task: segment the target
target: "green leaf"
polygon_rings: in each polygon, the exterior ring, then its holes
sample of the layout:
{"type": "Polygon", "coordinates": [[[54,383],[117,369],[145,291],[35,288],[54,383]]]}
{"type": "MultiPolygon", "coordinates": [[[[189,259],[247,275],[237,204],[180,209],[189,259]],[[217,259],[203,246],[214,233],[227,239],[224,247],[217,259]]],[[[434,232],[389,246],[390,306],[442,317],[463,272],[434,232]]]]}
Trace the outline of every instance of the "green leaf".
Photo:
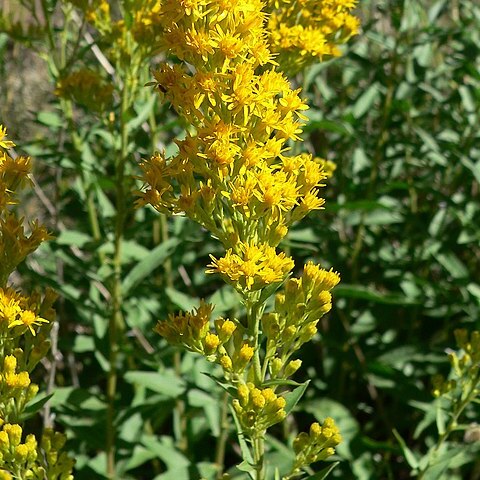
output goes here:
{"type": "Polygon", "coordinates": [[[135,445],[131,454],[124,468],[125,472],[126,471],[136,468],[153,459],[156,458],[156,453],[144,447],[139,445],[135,445]]]}
{"type": "Polygon", "coordinates": [[[221,421],[219,403],[217,399],[210,394],[198,389],[192,389],[187,392],[188,404],[194,407],[201,408],[204,410],[206,419],[214,437],[219,437],[220,433],[220,425],[221,421]]]}
{"type": "Polygon", "coordinates": [[[122,283],[122,290],[124,295],[127,295],[131,290],[135,286],[148,276],[169,257],[180,243],[180,238],[171,238],[154,248],[146,257],[133,267],[131,271],[127,274],[122,283]]]}
{"type": "Polygon", "coordinates": [[[297,404],[305,392],[311,380],[308,380],[296,388],[292,391],[286,394],[284,398],[285,398],[286,404],[284,409],[287,415],[290,413],[297,404]]]}
{"type": "Polygon", "coordinates": [[[381,293],[369,287],[365,287],[358,285],[339,284],[334,290],[334,297],[343,298],[357,298],[371,301],[376,303],[394,305],[414,305],[420,303],[418,300],[411,299],[401,294],[381,293]]]}
{"type": "Polygon", "coordinates": [[[153,480],[190,480],[190,476],[189,471],[187,467],[179,467],[170,469],[166,472],[156,476],[153,480]]]}
{"type": "Polygon", "coordinates": [[[141,444],[151,451],[167,465],[168,470],[174,470],[181,467],[187,467],[190,463],[188,459],[180,452],[176,448],[173,443],[173,439],[168,437],[161,437],[160,439],[153,435],[142,435],[141,444]]]}
{"type": "Polygon", "coordinates": [[[92,352],[95,350],[95,342],[93,336],[81,335],[77,335],[74,340],[74,344],[72,350],[77,353],[92,352]]]}
{"type": "Polygon", "coordinates": [[[374,83],[366,90],[362,93],[355,103],[353,107],[352,113],[355,119],[359,119],[369,111],[373,106],[374,102],[378,99],[380,95],[380,91],[377,83],[374,83]]]}
{"type": "Polygon", "coordinates": [[[262,387],[267,387],[275,385],[277,386],[280,385],[299,386],[304,385],[295,381],[286,379],[277,379],[273,380],[268,380],[262,383],[262,387]]]}
{"type": "Polygon", "coordinates": [[[59,245],[74,246],[81,248],[83,248],[85,245],[93,240],[91,236],[85,233],[79,231],[71,230],[65,230],[60,233],[56,239],[56,243],[59,245]]]}
{"type": "Polygon", "coordinates": [[[199,306],[200,302],[198,298],[187,295],[171,287],[166,287],[165,292],[170,301],[182,310],[185,311],[189,311],[199,306]]]}
{"type": "Polygon", "coordinates": [[[475,297],[480,301],[480,285],[479,285],[475,283],[469,283],[466,288],[467,288],[467,290],[471,295],[475,297]]]}
{"type": "Polygon", "coordinates": [[[32,401],[28,403],[21,416],[21,420],[22,422],[26,420],[34,415],[41,410],[46,403],[54,396],[55,391],[54,393],[46,394],[46,393],[36,396],[32,401]]]}
{"type": "Polygon", "coordinates": [[[429,465],[422,478],[426,480],[435,480],[444,479],[443,475],[446,473],[449,468],[458,467],[468,462],[473,460],[467,449],[463,446],[455,448],[449,448],[436,458],[435,458],[434,462],[429,465]]]}
{"type": "Polygon", "coordinates": [[[442,405],[443,402],[439,399],[435,402],[436,404],[436,415],[435,417],[437,428],[439,435],[443,435],[445,433],[445,429],[447,420],[447,415],[442,405]]]}
{"type": "Polygon", "coordinates": [[[226,285],[216,291],[207,301],[215,306],[214,315],[220,316],[237,307],[240,301],[239,299],[239,295],[230,285],[226,285]]]}
{"type": "Polygon", "coordinates": [[[462,156],[460,160],[462,164],[470,170],[474,176],[476,180],[476,181],[480,183],[480,160],[475,163],[474,163],[470,160],[464,156],[462,156]]]}
{"type": "Polygon", "coordinates": [[[234,408],[230,405],[229,405],[231,413],[235,423],[238,436],[239,443],[242,455],[242,457],[244,460],[237,468],[240,470],[252,473],[254,469],[254,462],[252,454],[247,444],[234,408]]]}
{"type": "Polygon", "coordinates": [[[434,255],[438,261],[450,274],[454,279],[466,278],[469,276],[469,272],[465,266],[452,251],[445,253],[438,253],[434,255]]]}
{"type": "Polygon", "coordinates": [[[408,448],[405,442],[396,429],[393,429],[393,433],[400,445],[403,453],[407,462],[412,469],[414,469],[418,468],[419,463],[416,457],[412,451],[408,448]]]}
{"type": "Polygon", "coordinates": [[[156,95],[151,94],[147,101],[141,106],[137,112],[137,116],[130,120],[127,124],[127,128],[129,132],[133,132],[145,122],[149,117],[154,108],[156,101],[156,95]]]}
{"type": "Polygon", "coordinates": [[[340,462],[337,461],[328,466],[315,474],[308,477],[307,478],[306,480],[324,480],[333,470],[340,462]]]}
{"type": "Polygon", "coordinates": [[[60,116],[53,112],[41,111],[37,116],[37,121],[42,124],[53,129],[55,129],[63,126],[64,122],[60,116]]]}
{"type": "Polygon", "coordinates": [[[224,382],[208,372],[203,372],[201,373],[214,381],[214,382],[226,392],[230,394],[231,396],[235,396],[236,394],[236,389],[231,384],[224,382]]]}
{"type": "Polygon", "coordinates": [[[328,120],[310,120],[302,129],[307,133],[313,131],[327,131],[341,135],[341,136],[350,137],[353,135],[353,130],[350,125],[341,122],[328,120]]]}
{"type": "Polygon", "coordinates": [[[162,394],[167,397],[176,398],[185,392],[185,382],[172,371],[168,370],[164,372],[138,371],[129,371],[124,375],[124,379],[129,383],[139,385],[162,394]]]}

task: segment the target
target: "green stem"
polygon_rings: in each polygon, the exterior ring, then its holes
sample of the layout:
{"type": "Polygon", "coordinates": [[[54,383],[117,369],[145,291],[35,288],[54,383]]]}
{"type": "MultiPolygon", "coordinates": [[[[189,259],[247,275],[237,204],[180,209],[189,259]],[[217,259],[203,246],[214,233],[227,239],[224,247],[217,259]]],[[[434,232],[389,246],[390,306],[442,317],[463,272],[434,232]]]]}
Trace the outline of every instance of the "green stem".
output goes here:
{"type": "Polygon", "coordinates": [[[223,399],[221,407],[220,434],[216,444],[215,463],[218,468],[217,475],[217,479],[221,479],[223,475],[225,459],[226,444],[229,434],[229,428],[230,426],[228,420],[229,395],[226,391],[223,396],[223,399]]]}
{"type": "Polygon", "coordinates": [[[265,431],[261,432],[260,431],[258,435],[252,439],[254,460],[254,466],[256,475],[255,480],[265,480],[264,457],[264,437],[265,431]]]}
{"type": "Polygon", "coordinates": [[[260,344],[259,340],[260,334],[260,319],[263,312],[264,304],[259,302],[261,292],[256,292],[251,294],[246,298],[247,312],[248,330],[253,341],[254,354],[253,361],[254,382],[256,386],[261,386],[263,382],[264,378],[262,373],[262,369],[260,355],[260,344]]]}
{"type": "Polygon", "coordinates": [[[126,77],[122,87],[121,98],[120,125],[120,147],[115,164],[116,170],[116,210],[113,267],[113,283],[111,288],[112,310],[109,320],[109,370],[107,380],[107,423],[106,427],[107,439],[106,449],[107,459],[107,475],[110,480],[115,480],[115,401],[117,385],[117,358],[119,349],[118,340],[118,332],[123,329],[122,300],[122,248],[126,213],[125,190],[125,166],[128,150],[127,114],[129,105],[129,75],[126,71],[126,77]]]}
{"type": "MultiPolygon", "coordinates": [[[[188,451],[188,423],[186,413],[186,406],[185,402],[182,398],[178,397],[175,403],[175,414],[174,419],[176,427],[175,431],[177,439],[177,445],[180,451],[187,453],[188,451]]],[[[174,354],[174,366],[175,374],[180,378],[182,374],[181,371],[181,363],[182,359],[181,352],[177,350],[174,354]]]]}
{"type": "MultiPolygon", "coordinates": [[[[260,389],[264,380],[264,373],[267,370],[262,368],[260,354],[260,321],[264,308],[264,302],[260,302],[261,291],[250,294],[246,299],[247,311],[248,329],[252,338],[254,351],[253,364],[254,383],[260,389]]],[[[254,466],[256,474],[255,480],[264,480],[265,476],[264,465],[264,440],[265,430],[256,433],[252,439],[252,443],[254,462],[254,466]]]]}

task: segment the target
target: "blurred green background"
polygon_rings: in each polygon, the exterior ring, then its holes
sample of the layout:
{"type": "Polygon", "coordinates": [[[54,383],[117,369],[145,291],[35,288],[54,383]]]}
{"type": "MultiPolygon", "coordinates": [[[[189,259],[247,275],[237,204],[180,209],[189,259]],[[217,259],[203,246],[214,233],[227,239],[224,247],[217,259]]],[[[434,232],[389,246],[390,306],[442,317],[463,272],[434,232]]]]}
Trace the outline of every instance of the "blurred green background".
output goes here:
{"type": "MultiPolygon", "coordinates": [[[[392,430],[396,429],[412,451],[425,453],[436,434],[431,388],[431,375],[449,372],[445,349],[454,346],[454,328],[480,329],[480,7],[477,1],[416,0],[364,1],[357,7],[363,30],[347,46],[343,57],[314,66],[293,81],[303,88],[310,104],[303,148],[336,163],[336,171],[324,191],[327,201],[325,210],[313,214],[292,230],[284,245],[299,266],[311,258],[342,273],[342,282],[334,291],[334,310],[322,322],[319,335],[304,348],[298,381],[312,381],[293,419],[269,439],[270,459],[274,462],[288,461],[290,455],[277,440],[291,441],[296,431],[306,428],[313,418],[334,417],[345,439],[337,451],[341,464],[332,472],[332,479],[409,479],[411,469],[392,430]]],[[[8,126],[10,137],[35,158],[36,196],[26,199],[27,214],[40,216],[57,236],[23,266],[20,283],[54,286],[62,295],[57,307],[60,329],[55,355],[57,391],[51,405],[56,421],[69,435],[69,447],[77,459],[77,479],[104,478],[103,434],[106,406],[103,395],[108,345],[104,314],[107,298],[101,284],[110,271],[100,260],[111,251],[112,195],[114,184],[109,156],[114,140],[101,120],[77,107],[74,124],[83,143],[81,151],[75,149],[69,128],[61,116],[48,68],[32,49],[29,40],[0,34],[0,121],[8,126]],[[102,240],[94,238],[87,225],[86,190],[91,191],[101,222],[102,240]]],[[[210,253],[219,254],[220,246],[197,227],[179,216],[162,224],[151,210],[130,210],[127,223],[123,263],[126,327],[118,360],[119,378],[116,425],[119,437],[119,479],[167,479],[213,478],[215,468],[211,445],[225,430],[229,437],[226,460],[228,467],[237,463],[239,452],[233,430],[223,429],[220,416],[221,390],[202,372],[212,372],[213,367],[192,355],[179,354],[151,332],[156,320],[175,310],[192,308],[203,296],[217,302],[217,313],[235,313],[236,299],[231,291],[203,273],[210,253]],[[188,444],[178,444],[183,431],[188,444]]],[[[156,144],[172,150],[172,141],[184,129],[170,109],[151,100],[153,93],[145,88],[134,107],[130,173],[135,174],[138,161],[154,150],[147,130],[141,128],[147,114],[157,119],[156,144]]],[[[456,437],[462,452],[439,479],[480,479],[478,446],[465,444],[460,433],[456,437]]],[[[478,404],[465,413],[466,425],[479,419],[478,404]]],[[[3,9],[12,11],[16,3],[3,0],[3,9]]],[[[141,81],[145,83],[150,77],[146,63],[141,81]]],[[[28,11],[17,14],[28,24],[28,11]]]]}

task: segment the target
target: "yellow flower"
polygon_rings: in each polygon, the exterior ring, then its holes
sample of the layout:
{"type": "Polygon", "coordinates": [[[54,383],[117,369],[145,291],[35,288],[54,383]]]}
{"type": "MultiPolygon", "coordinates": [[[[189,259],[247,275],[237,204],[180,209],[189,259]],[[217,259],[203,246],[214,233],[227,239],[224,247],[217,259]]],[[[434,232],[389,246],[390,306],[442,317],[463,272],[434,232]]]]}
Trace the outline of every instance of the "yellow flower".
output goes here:
{"type": "Polygon", "coordinates": [[[20,302],[24,301],[23,297],[11,289],[4,289],[0,288],[0,321],[5,322],[9,324],[15,320],[17,316],[21,311],[20,302]]]}
{"type": "Polygon", "coordinates": [[[233,249],[227,250],[225,256],[218,259],[211,255],[212,263],[208,265],[207,273],[219,273],[225,277],[236,288],[243,291],[256,290],[260,289],[269,284],[282,281],[294,266],[294,261],[283,253],[277,254],[274,248],[266,244],[255,245],[254,243],[240,243],[236,249],[239,252],[235,254],[233,249]]]}
{"type": "Polygon", "coordinates": [[[288,0],[267,0],[267,9],[269,13],[268,26],[270,45],[271,50],[277,54],[276,60],[284,71],[294,74],[314,62],[341,55],[338,45],[344,43],[352,36],[358,34],[359,20],[350,14],[357,4],[357,0],[325,0],[321,2],[314,0],[303,0],[299,2],[292,2],[288,0]]]}
{"type": "Polygon", "coordinates": [[[29,310],[25,310],[20,312],[20,314],[18,318],[10,323],[9,323],[8,327],[11,328],[18,326],[26,327],[31,333],[34,337],[36,334],[36,330],[35,332],[34,326],[39,326],[43,323],[49,323],[49,321],[36,315],[33,311],[29,310]]]}
{"type": "Polygon", "coordinates": [[[11,148],[15,146],[14,142],[11,141],[6,139],[7,135],[7,132],[6,127],[0,124],[0,147],[7,149],[11,148]]]}
{"type": "Polygon", "coordinates": [[[275,394],[274,390],[270,388],[259,389],[252,383],[240,384],[237,388],[237,397],[232,403],[244,433],[251,435],[257,431],[261,431],[283,420],[286,415],[284,408],[286,404],[285,399],[275,394]]]}

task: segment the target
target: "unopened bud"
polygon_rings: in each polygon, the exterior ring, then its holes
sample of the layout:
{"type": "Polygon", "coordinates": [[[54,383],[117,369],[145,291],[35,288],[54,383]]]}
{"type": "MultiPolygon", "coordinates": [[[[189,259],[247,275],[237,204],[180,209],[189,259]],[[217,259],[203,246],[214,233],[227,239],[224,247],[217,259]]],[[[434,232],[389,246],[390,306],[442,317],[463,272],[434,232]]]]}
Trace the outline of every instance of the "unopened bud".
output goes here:
{"type": "Polygon", "coordinates": [[[225,371],[231,371],[232,367],[232,362],[231,358],[227,355],[222,355],[219,360],[219,362],[222,367],[225,371]]]}
{"type": "Polygon", "coordinates": [[[275,357],[270,363],[270,369],[272,377],[277,377],[283,366],[283,363],[281,359],[277,357],[275,357]]]}
{"type": "Polygon", "coordinates": [[[295,359],[297,360],[293,360],[288,363],[285,369],[285,377],[289,377],[295,373],[300,367],[302,365],[302,361],[299,359],[295,359]]]}

